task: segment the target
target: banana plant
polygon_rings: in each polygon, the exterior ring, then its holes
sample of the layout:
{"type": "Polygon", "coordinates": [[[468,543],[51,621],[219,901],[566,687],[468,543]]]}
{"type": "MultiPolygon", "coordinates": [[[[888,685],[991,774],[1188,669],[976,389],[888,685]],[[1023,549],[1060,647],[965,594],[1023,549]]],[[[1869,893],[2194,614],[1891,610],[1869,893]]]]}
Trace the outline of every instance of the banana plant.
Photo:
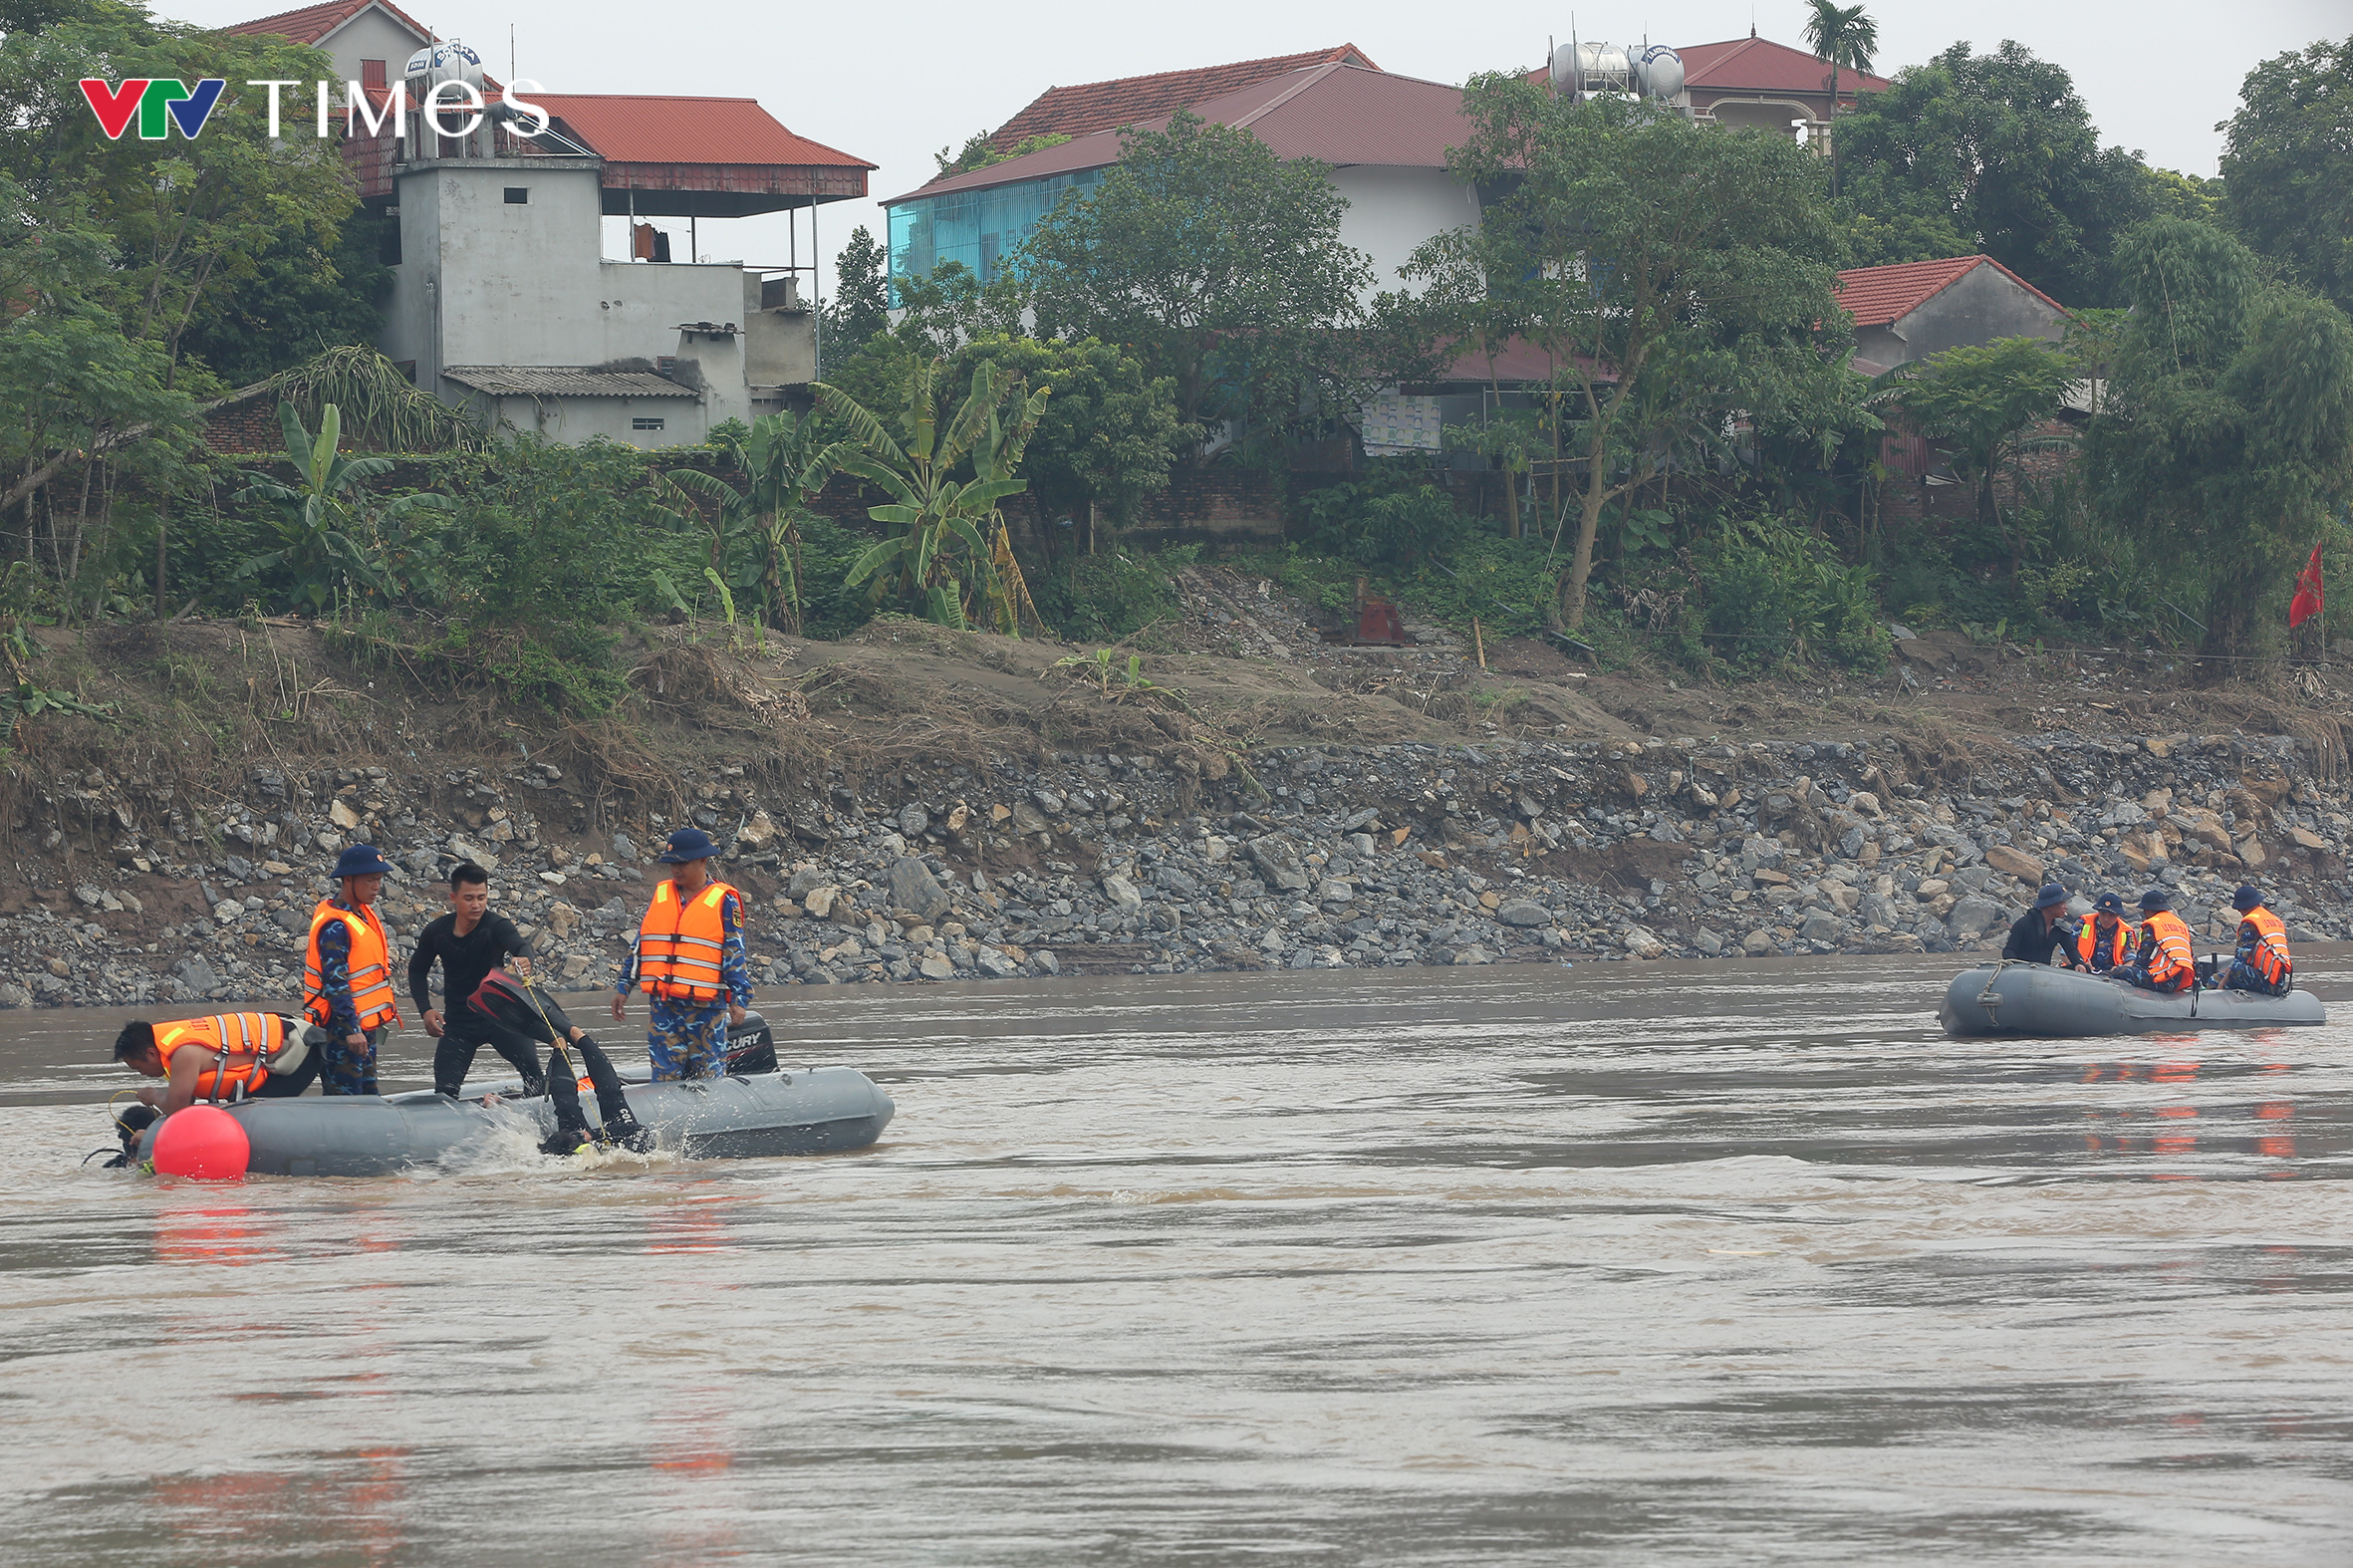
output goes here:
{"type": "Polygon", "coordinates": [[[989,533],[1002,533],[998,503],[1028,487],[1015,471],[1046,404],[1048,391],[1028,393],[1025,379],[992,365],[978,366],[960,405],[947,412],[942,360],[911,365],[895,436],[874,413],[834,387],[817,385],[819,407],[842,423],[859,446],[841,465],[883,488],[892,500],[869,508],[870,517],[889,526],[892,535],[862,554],[847,574],[848,586],[872,583],[877,597],[894,590],[934,624],[968,631],[975,600],[985,605],[1001,630],[1014,630],[1008,622],[1014,599],[989,533]],[[961,477],[970,458],[972,478],[961,477]]]}
{"type": "Polygon", "coordinates": [[[268,473],[248,470],[238,500],[259,499],[281,508],[281,548],[247,559],[239,568],[240,577],[284,567],[292,577],[295,596],[317,614],[365,589],[392,599],[404,592],[406,577],[428,570],[437,548],[433,536],[410,520],[415,513],[455,511],[455,503],[444,494],[416,493],[379,502],[367,494],[365,483],[392,470],[394,460],[386,456],[346,456],[338,451],[342,420],[336,403],[323,405],[319,432],[314,439],[291,402],[281,402],[279,412],[289,459],[298,481],[289,486],[268,473]]]}
{"type": "Polygon", "coordinates": [[[801,523],[811,503],[852,452],[849,443],[823,441],[817,420],[782,411],[756,418],[738,453],[747,479],[741,490],[698,470],[680,470],[672,476],[683,486],[720,499],[728,526],[749,533],[756,555],[751,571],[735,576],[735,587],[759,586],[773,626],[798,634],[802,620],[801,523]]]}

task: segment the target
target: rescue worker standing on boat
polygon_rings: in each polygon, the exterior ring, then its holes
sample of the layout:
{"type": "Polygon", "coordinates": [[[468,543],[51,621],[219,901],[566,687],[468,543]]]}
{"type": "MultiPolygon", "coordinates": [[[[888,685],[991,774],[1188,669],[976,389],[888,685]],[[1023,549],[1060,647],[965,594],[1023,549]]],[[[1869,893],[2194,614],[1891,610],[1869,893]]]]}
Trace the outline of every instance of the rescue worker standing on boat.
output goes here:
{"type": "Polygon", "coordinates": [[[2189,991],[2197,980],[2192,934],[2185,922],[2170,908],[2170,896],[2159,889],[2144,893],[2139,903],[2144,915],[2134,961],[2118,973],[2134,986],[2161,992],[2189,991]]]}
{"type": "Polygon", "coordinates": [[[341,891],[316,907],[307,943],[304,976],[304,1013],[328,1032],[321,1072],[323,1095],[378,1095],[377,1049],[387,1026],[399,1024],[390,942],[374,905],[386,874],[392,869],[373,845],[357,844],[342,852],[334,872],[341,891]]]}
{"type": "Polygon", "coordinates": [[[2076,944],[2077,956],[2083,966],[2095,973],[2104,973],[2128,963],[2133,955],[2137,934],[2135,928],[2124,919],[2125,910],[2121,897],[2107,892],[2096,902],[2093,915],[2081,924],[2076,944]]]}
{"type": "Polygon", "coordinates": [[[2292,986],[2292,968],[2283,922],[2265,907],[2260,892],[2252,886],[2240,886],[2234,895],[2233,907],[2240,915],[2236,950],[2220,987],[2268,996],[2284,996],[2292,986]]]}
{"type": "Polygon", "coordinates": [[[737,891],[709,875],[716,846],[702,830],[687,827],[672,834],[657,862],[674,868],[669,879],[656,885],[637,939],[621,966],[611,1016],[624,1022],[631,984],[651,994],[649,1047],[654,1081],[722,1076],[727,1026],[744,1021],[751,997],[742,931],[742,901],[737,891]]]}
{"type": "Polygon", "coordinates": [[[2012,923],[2001,956],[2002,960],[2049,963],[2055,960],[2069,967],[2081,967],[2075,951],[2076,932],[2072,925],[2063,923],[2070,895],[2064,887],[2052,883],[2041,888],[2033,907],[2012,923]]]}

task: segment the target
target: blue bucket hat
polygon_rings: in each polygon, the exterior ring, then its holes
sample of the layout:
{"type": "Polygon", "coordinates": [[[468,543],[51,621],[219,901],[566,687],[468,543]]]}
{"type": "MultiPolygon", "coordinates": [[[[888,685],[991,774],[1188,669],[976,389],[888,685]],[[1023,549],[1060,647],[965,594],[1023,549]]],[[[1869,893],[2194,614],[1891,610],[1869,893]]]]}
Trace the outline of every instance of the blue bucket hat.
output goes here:
{"type": "Polygon", "coordinates": [[[718,855],[717,847],[707,834],[699,829],[690,827],[677,830],[669,836],[665,850],[656,859],[657,864],[675,865],[708,859],[718,855]]]}
{"type": "Polygon", "coordinates": [[[2056,906],[2064,906],[2071,897],[2065,887],[2054,883],[2043,886],[2037,896],[2034,906],[2037,911],[2056,906]]]}
{"type": "Polygon", "coordinates": [[[2170,895],[2162,890],[2150,890],[2142,895],[2138,905],[2145,914],[2170,910],[2170,895]]]}
{"type": "Polygon", "coordinates": [[[2264,902],[2260,891],[2251,885],[2242,885],[2235,892],[2232,902],[2233,909],[2241,913],[2249,912],[2261,906],[2264,902]]]}
{"type": "Polygon", "coordinates": [[[394,869],[373,844],[354,844],[342,852],[332,875],[337,880],[380,874],[391,874],[394,869]]]}
{"type": "Polygon", "coordinates": [[[2121,917],[2125,913],[2125,906],[2119,895],[2111,892],[2100,896],[2096,902],[2095,909],[2097,913],[2113,915],[2121,917]]]}

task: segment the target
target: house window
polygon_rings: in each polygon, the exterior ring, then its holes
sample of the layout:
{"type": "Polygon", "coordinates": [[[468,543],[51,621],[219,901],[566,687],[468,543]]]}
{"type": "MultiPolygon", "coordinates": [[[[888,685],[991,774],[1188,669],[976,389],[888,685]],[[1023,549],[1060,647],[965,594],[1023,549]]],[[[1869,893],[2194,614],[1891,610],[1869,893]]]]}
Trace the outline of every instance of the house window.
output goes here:
{"type": "Polygon", "coordinates": [[[632,422],[633,431],[661,431],[665,425],[665,418],[661,416],[634,416],[632,422]]]}
{"type": "Polygon", "coordinates": [[[529,203],[530,192],[528,187],[504,187],[504,204],[516,205],[529,203]]]}

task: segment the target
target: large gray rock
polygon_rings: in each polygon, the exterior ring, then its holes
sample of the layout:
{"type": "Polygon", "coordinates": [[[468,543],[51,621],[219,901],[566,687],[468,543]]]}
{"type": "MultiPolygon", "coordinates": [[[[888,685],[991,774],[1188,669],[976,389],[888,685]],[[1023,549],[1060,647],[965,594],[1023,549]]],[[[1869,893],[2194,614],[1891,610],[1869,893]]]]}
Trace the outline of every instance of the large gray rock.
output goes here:
{"type": "Polygon", "coordinates": [[[1245,853],[1271,888],[1291,892],[1306,892],[1314,883],[1286,841],[1278,836],[1268,835],[1246,842],[1245,853]]]}
{"type": "Polygon", "coordinates": [[[1195,898],[1200,893],[1200,885],[1196,879],[1176,867],[1163,866],[1155,869],[1151,880],[1155,886],[1185,899],[1195,898]]]}
{"type": "Polygon", "coordinates": [[[1017,835],[1025,836],[1052,831],[1051,824],[1044,814],[1027,799],[1014,804],[1011,815],[1011,827],[1017,835]]]}
{"type": "Polygon", "coordinates": [[[1742,952],[1752,956],[1769,955],[1777,951],[1778,945],[1769,930],[1759,926],[1746,934],[1742,941],[1742,952]]]}
{"type": "Polygon", "coordinates": [[[1842,933],[1842,923],[1836,915],[1825,910],[1815,910],[1807,915],[1799,926],[1797,934],[1801,939],[1819,942],[1835,942],[1842,933]]]}
{"type": "Polygon", "coordinates": [[[1507,901],[1501,904],[1495,913],[1496,919],[1506,925],[1525,928],[1541,926],[1552,922],[1551,913],[1541,904],[1522,899],[1507,901]]]}
{"type": "Polygon", "coordinates": [[[1960,899],[1950,912],[1946,922],[1948,931],[1956,940],[1977,936],[1993,926],[2005,923],[2003,908],[1989,899],[1973,896],[1960,899]]]}
{"type": "Polygon", "coordinates": [[[172,973],[185,985],[197,993],[207,992],[220,983],[219,977],[203,956],[192,956],[174,965],[172,973]]]}
{"type": "Polygon", "coordinates": [[[929,828],[929,816],[921,804],[910,803],[899,813],[898,824],[901,832],[911,841],[919,839],[929,828]]]}
{"type": "Polygon", "coordinates": [[[1327,877],[1319,883],[1316,889],[1317,901],[1327,905],[1343,905],[1353,902],[1356,890],[1353,884],[1345,880],[1327,877]]]}
{"type": "Polygon", "coordinates": [[[1101,878],[1101,885],[1108,900],[1120,915],[1131,915],[1141,912],[1143,905],[1142,892],[1126,877],[1114,874],[1101,878]]]}
{"type": "Polygon", "coordinates": [[[890,899],[894,908],[906,910],[930,922],[945,914],[951,906],[948,896],[921,861],[911,856],[901,858],[892,865],[887,879],[890,899]]]}
{"type": "Polygon", "coordinates": [[[808,894],[818,888],[826,885],[828,874],[818,868],[804,867],[793,872],[787,886],[787,896],[795,902],[803,901],[808,894]]]}

